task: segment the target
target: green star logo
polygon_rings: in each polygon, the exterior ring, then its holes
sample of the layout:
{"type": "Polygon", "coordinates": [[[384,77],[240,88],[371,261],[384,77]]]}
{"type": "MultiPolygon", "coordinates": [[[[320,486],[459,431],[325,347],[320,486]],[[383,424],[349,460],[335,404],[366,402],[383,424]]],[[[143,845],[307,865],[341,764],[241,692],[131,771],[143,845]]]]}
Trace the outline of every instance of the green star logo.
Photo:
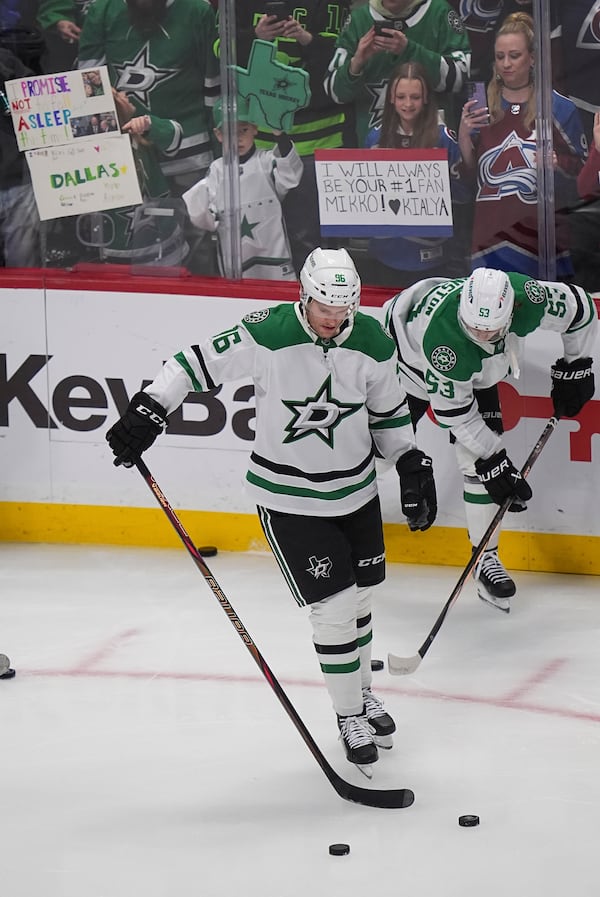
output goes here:
{"type": "Polygon", "coordinates": [[[356,412],[362,407],[362,403],[343,403],[333,398],[331,392],[331,374],[325,380],[315,395],[310,396],[303,400],[282,400],[284,405],[292,412],[292,419],[285,428],[287,435],[284,440],[284,444],[297,441],[307,436],[314,435],[327,444],[330,448],[334,448],[334,431],[343,420],[356,412]]]}
{"type": "Polygon", "coordinates": [[[248,237],[253,239],[253,230],[257,227],[259,222],[251,223],[248,220],[245,214],[244,215],[241,222],[241,237],[248,237]]]}

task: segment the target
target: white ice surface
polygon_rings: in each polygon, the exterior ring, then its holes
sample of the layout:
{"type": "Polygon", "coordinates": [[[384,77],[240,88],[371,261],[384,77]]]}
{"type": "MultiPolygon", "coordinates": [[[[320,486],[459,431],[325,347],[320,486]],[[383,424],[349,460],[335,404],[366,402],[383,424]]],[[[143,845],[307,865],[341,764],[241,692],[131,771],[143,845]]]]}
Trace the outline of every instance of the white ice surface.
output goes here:
{"type": "MultiPolygon", "coordinates": [[[[469,582],[416,673],[409,678],[374,672],[375,689],[399,724],[395,745],[374,767],[373,788],[412,787],[417,799],[409,810],[379,810],[354,805],[339,798],[293,726],[204,579],[184,551],[0,544],[0,651],[9,655],[18,676],[0,682],[0,893],[13,897],[353,897],[363,894],[420,897],[566,897],[596,897],[600,891],[598,836],[600,828],[600,599],[598,578],[518,573],[519,592],[508,617],[480,602],[469,582]],[[341,841],[351,844],[349,857],[329,857],[328,844],[341,841]],[[465,812],[481,816],[479,828],[460,828],[456,819],[465,812]]],[[[235,553],[208,559],[211,570],[328,760],[345,779],[369,788],[369,783],[345,760],[312,645],[306,612],[296,607],[270,555],[235,553]]],[[[416,653],[460,576],[460,568],[392,565],[374,608],[374,658],[416,653]]]]}

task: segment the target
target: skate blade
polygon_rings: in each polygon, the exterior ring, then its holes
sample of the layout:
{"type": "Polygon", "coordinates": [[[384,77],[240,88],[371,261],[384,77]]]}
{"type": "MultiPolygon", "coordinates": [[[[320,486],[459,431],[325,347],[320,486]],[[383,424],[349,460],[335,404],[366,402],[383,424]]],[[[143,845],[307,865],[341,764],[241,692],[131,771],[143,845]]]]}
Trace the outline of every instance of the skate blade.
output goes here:
{"type": "Polygon", "coordinates": [[[370,764],[354,764],[357,770],[358,769],[367,779],[371,780],[373,776],[373,766],[370,764]]]}
{"type": "Polygon", "coordinates": [[[385,750],[389,750],[393,748],[393,735],[381,736],[374,735],[374,740],[377,747],[385,750]]]}
{"type": "Polygon", "coordinates": [[[479,598],[488,605],[505,613],[510,613],[510,598],[493,598],[486,593],[478,589],[477,592],[479,598]]]}

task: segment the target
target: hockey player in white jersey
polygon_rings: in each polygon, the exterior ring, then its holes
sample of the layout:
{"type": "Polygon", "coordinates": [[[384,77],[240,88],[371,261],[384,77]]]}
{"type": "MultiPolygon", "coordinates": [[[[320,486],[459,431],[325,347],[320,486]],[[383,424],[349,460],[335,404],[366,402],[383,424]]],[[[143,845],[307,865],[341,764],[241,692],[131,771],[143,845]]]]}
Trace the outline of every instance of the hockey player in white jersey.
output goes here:
{"type": "Polygon", "coordinates": [[[107,439],[116,457],[115,464],[130,466],[167,425],[167,417],[191,391],[207,391],[224,382],[248,377],[254,382],[256,401],[256,437],[246,477],[247,489],[256,502],[263,530],[298,605],[309,605],[314,645],[334,709],[347,758],[367,773],[378,758],[378,747],[391,747],[395,723],[371,689],[371,592],[385,578],[385,553],[375,465],[376,453],[394,463],[399,474],[402,509],[411,530],[427,530],[436,518],[437,504],[431,459],[416,447],[406,394],[398,379],[395,345],[376,319],[358,311],[361,285],[354,263],[346,250],[314,249],[301,270],[300,299],[249,313],[240,323],[171,357],[151,384],[133,397],[125,414],[108,432],[107,439]]]}
{"type": "MultiPolygon", "coordinates": [[[[458,465],[464,477],[464,505],[470,542],[477,546],[498,509],[508,497],[514,497],[510,511],[523,511],[533,492],[502,448],[502,419],[496,385],[510,373],[517,378],[525,336],[539,328],[561,333],[564,353],[551,368],[552,398],[556,416],[575,417],[594,393],[593,357],[597,336],[597,315],[592,299],[582,288],[571,284],[538,281],[523,275],[479,267],[470,277],[451,280],[432,278],[418,282],[385,303],[386,323],[398,347],[401,380],[408,394],[414,427],[430,405],[438,425],[448,429],[456,450],[458,465]]],[[[498,530],[474,570],[479,597],[508,613],[511,599],[517,588],[498,558],[498,530]]]]}

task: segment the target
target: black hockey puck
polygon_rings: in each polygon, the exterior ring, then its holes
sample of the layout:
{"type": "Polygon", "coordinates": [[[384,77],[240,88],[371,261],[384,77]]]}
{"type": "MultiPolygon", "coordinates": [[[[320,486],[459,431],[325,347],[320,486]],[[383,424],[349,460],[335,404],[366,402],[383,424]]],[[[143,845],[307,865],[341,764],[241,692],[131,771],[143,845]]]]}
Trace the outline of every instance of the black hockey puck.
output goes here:
{"type": "Polygon", "coordinates": [[[459,825],[463,827],[474,827],[480,824],[480,820],[479,816],[471,814],[467,814],[459,816],[458,821],[459,825]]]}
{"type": "Polygon", "coordinates": [[[350,847],[348,844],[340,843],[336,843],[329,846],[329,854],[335,856],[339,856],[348,855],[350,852],[350,847]]]}
{"type": "Polygon", "coordinates": [[[204,557],[212,557],[217,555],[218,551],[215,546],[199,546],[197,549],[200,554],[204,557]]]}
{"type": "Polygon", "coordinates": [[[0,679],[4,680],[5,679],[11,679],[15,677],[16,673],[15,669],[9,668],[7,671],[0,675],[0,679]]]}
{"type": "Polygon", "coordinates": [[[373,659],[375,660],[371,660],[371,669],[374,671],[380,671],[384,669],[384,663],[383,661],[378,659],[373,659]]]}

